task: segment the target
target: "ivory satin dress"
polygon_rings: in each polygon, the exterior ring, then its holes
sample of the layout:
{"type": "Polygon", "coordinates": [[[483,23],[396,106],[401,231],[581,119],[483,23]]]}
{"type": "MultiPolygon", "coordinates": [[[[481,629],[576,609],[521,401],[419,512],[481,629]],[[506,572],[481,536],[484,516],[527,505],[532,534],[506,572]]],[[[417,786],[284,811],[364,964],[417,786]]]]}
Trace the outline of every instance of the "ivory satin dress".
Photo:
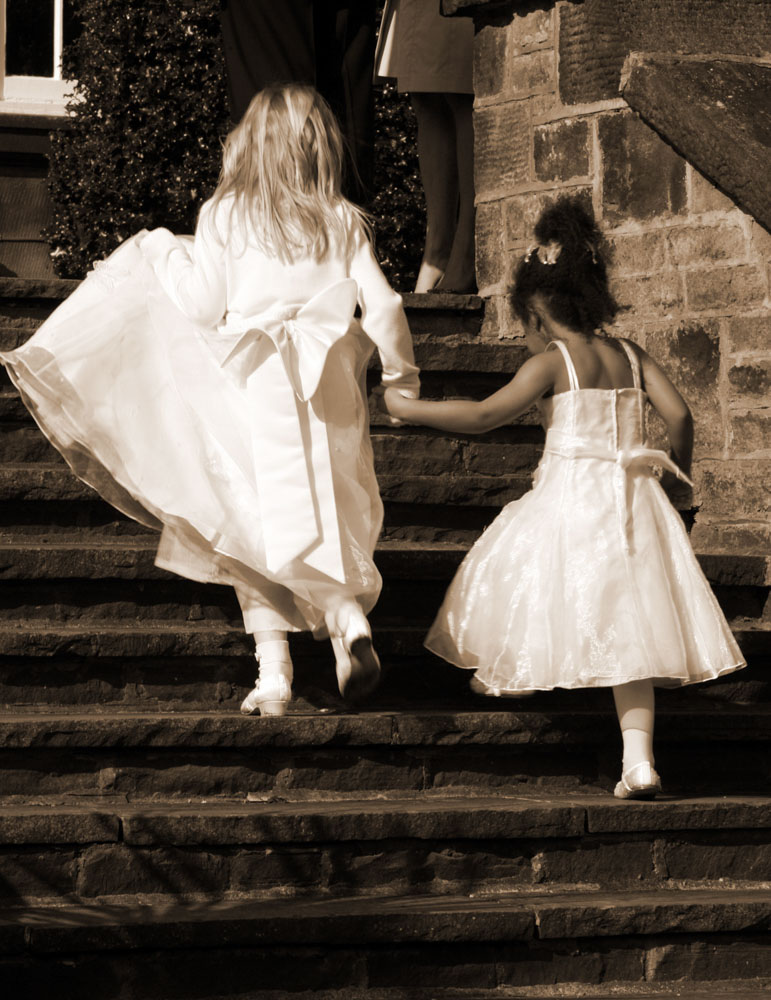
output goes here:
{"type": "Polygon", "coordinates": [[[378,598],[382,581],[372,559],[383,516],[369,437],[365,371],[374,346],[380,351],[384,382],[416,396],[420,385],[401,297],[388,286],[365,236],[351,225],[348,244],[319,263],[308,257],[288,265],[228,231],[228,202],[203,207],[195,237],[177,237],[162,229],[130,238],[94,270],[25,345],[0,357],[36,421],[76,474],[118,509],[161,533],[156,565],[193,579],[236,586],[248,631],[266,628],[323,630],[325,615],[352,598],[367,614],[378,598]]]}
{"type": "Polygon", "coordinates": [[[746,664],[691,547],[684,526],[652,471],[656,464],[683,476],[666,453],[646,447],[644,440],[645,393],[642,388],[638,355],[621,340],[633,370],[634,388],[581,390],[571,357],[564,343],[554,342],[565,358],[571,389],[544,399],[539,403],[547,440],[531,492],[506,506],[472,547],[453,580],[425,643],[428,648],[453,664],[473,670],[489,694],[502,695],[533,690],[611,686],[650,677],[656,684],[674,686],[706,681],[746,664]]]}

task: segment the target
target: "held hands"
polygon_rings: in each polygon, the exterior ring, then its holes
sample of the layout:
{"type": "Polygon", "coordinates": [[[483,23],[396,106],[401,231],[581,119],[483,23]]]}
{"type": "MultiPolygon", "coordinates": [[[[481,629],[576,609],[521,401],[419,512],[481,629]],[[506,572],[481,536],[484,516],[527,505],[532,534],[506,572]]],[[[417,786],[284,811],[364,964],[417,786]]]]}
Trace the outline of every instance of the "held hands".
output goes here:
{"type": "Polygon", "coordinates": [[[400,424],[408,419],[407,411],[408,405],[408,400],[397,388],[388,388],[380,384],[374,389],[373,394],[377,410],[391,418],[391,422],[396,425],[400,424]]]}

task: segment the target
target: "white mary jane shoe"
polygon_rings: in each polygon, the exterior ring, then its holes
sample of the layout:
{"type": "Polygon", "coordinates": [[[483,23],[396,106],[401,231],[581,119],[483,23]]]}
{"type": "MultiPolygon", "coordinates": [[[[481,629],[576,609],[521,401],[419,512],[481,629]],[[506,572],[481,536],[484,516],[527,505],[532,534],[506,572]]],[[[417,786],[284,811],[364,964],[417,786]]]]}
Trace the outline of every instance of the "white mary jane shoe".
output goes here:
{"type": "Polygon", "coordinates": [[[244,700],[240,707],[241,713],[247,715],[259,714],[263,716],[281,716],[285,715],[292,696],[291,684],[285,676],[279,676],[263,682],[258,678],[253,689],[244,700]]]}
{"type": "Polygon", "coordinates": [[[614,796],[620,799],[633,799],[640,800],[653,799],[662,789],[660,777],[650,762],[644,761],[635,765],[628,770],[623,772],[621,779],[617,784],[614,791],[614,796]]]}

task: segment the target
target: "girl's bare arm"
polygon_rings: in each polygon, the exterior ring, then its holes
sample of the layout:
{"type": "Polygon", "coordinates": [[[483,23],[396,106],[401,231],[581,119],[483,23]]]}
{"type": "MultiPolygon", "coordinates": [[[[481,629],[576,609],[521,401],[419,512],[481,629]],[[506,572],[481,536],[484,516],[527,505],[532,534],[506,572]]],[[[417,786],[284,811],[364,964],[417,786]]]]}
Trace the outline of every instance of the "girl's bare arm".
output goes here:
{"type": "Polygon", "coordinates": [[[641,361],[644,386],[651,404],[665,422],[673,455],[677,463],[686,474],[690,476],[693,447],[693,419],[689,407],[669,378],[655,361],[642,348],[637,348],[641,361]]]}
{"type": "Polygon", "coordinates": [[[509,422],[525,411],[538,399],[553,387],[562,357],[556,352],[548,352],[529,358],[509,383],[495,393],[481,401],[461,400],[434,401],[421,399],[408,399],[393,389],[387,389],[383,395],[384,407],[390,415],[407,422],[425,425],[451,432],[476,434],[485,432],[509,422]]]}

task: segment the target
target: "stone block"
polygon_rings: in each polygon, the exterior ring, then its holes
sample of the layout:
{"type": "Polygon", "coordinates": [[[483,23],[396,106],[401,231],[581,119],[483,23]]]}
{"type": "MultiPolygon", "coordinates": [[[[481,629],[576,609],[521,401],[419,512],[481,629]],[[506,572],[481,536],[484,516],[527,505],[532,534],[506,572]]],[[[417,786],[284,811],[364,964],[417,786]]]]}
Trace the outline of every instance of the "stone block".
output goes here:
{"type": "Polygon", "coordinates": [[[751,400],[768,402],[771,391],[771,358],[765,358],[746,362],[742,364],[733,364],[728,371],[728,377],[731,388],[731,400],[735,402],[746,402],[751,400]]]}
{"type": "Polygon", "coordinates": [[[678,267],[699,267],[709,262],[719,262],[746,259],[747,248],[743,229],[734,225],[725,223],[718,226],[682,227],[669,230],[667,239],[671,262],[678,267]]]}
{"type": "Polygon", "coordinates": [[[238,849],[228,857],[228,879],[227,888],[232,891],[247,893],[269,893],[283,896],[311,888],[315,891],[322,891],[328,887],[329,865],[325,852],[317,846],[306,848],[294,845],[279,844],[271,846],[238,849]]]}
{"type": "Polygon", "coordinates": [[[771,511],[771,461],[749,460],[714,461],[698,461],[694,473],[698,494],[704,498],[703,503],[712,516],[738,514],[747,515],[751,512],[764,513],[771,511]]]}
{"type": "Polygon", "coordinates": [[[717,942],[708,939],[701,941],[691,939],[656,946],[648,950],[646,958],[646,979],[652,982],[716,983],[734,980],[751,981],[759,976],[765,982],[771,963],[771,941],[767,935],[749,934],[738,940],[724,939],[717,942]]]}
{"type": "Polygon", "coordinates": [[[768,279],[764,270],[753,265],[737,265],[737,266],[686,272],[685,281],[688,308],[693,311],[738,310],[761,304],[766,296],[768,285],[768,279]]]}
{"type": "Polygon", "coordinates": [[[507,56],[507,32],[496,25],[486,25],[481,27],[475,36],[474,47],[474,91],[476,99],[496,96],[504,90],[507,56]]]}
{"type": "Polygon", "coordinates": [[[752,554],[771,550],[771,525],[767,516],[755,521],[748,519],[737,524],[733,519],[717,520],[698,514],[691,532],[691,544],[700,551],[730,551],[752,554]]]}
{"type": "Polygon", "coordinates": [[[730,416],[730,428],[731,444],[734,454],[738,456],[754,454],[767,456],[771,456],[771,408],[749,410],[745,413],[733,411],[730,416]]]}
{"type": "Polygon", "coordinates": [[[58,897],[71,894],[75,891],[77,871],[77,855],[74,849],[53,849],[45,850],[35,847],[25,850],[17,847],[0,852],[0,896],[4,899],[28,899],[32,897],[58,897]]]}
{"type": "Polygon", "coordinates": [[[748,352],[766,352],[771,351],[771,313],[767,312],[762,314],[753,316],[732,316],[728,322],[728,350],[735,353],[748,352]]]}
{"type": "Polygon", "coordinates": [[[691,212],[697,214],[711,212],[729,213],[734,216],[739,216],[739,210],[734,202],[711,181],[701,173],[692,165],[688,163],[689,201],[689,208],[691,212]]]}
{"type": "Polygon", "coordinates": [[[671,55],[658,56],[640,52],[632,55],[627,63],[622,91],[624,99],[668,142],[755,218],[771,227],[771,199],[766,181],[770,139],[767,93],[771,82],[771,66],[717,59],[714,54],[698,60],[687,60],[671,55]],[[671,100],[673,92],[678,94],[678,101],[671,100]]]}
{"type": "Polygon", "coordinates": [[[372,435],[377,474],[430,475],[452,474],[461,470],[461,450],[458,442],[444,437],[415,434],[379,433],[372,435]]]}
{"type": "Polygon", "coordinates": [[[86,897],[114,894],[154,893],[171,893],[178,894],[199,892],[218,893],[227,886],[227,860],[217,853],[194,849],[186,850],[166,846],[149,849],[130,849],[123,845],[102,846],[98,845],[87,849],[82,855],[77,883],[77,894],[86,897]]]}
{"type": "MultiPolygon", "coordinates": [[[[543,209],[557,198],[559,192],[536,192],[512,196],[503,201],[505,239],[507,246],[526,246],[533,241],[533,230],[536,222],[543,209]]],[[[579,197],[590,210],[592,207],[592,191],[590,187],[579,187],[570,189],[570,194],[579,197]]]]}
{"type": "Polygon", "coordinates": [[[524,52],[553,45],[554,13],[553,9],[534,9],[526,9],[516,12],[508,28],[511,50],[524,52]]]}
{"type": "Polygon", "coordinates": [[[499,986],[521,988],[554,985],[562,992],[566,984],[589,984],[590,993],[584,987],[578,995],[590,995],[596,991],[598,983],[631,983],[636,984],[644,979],[642,950],[635,942],[628,946],[618,942],[611,943],[581,940],[560,942],[532,942],[526,948],[513,946],[500,950],[497,962],[499,986]]]}
{"type": "Polygon", "coordinates": [[[720,344],[717,323],[680,323],[674,330],[662,330],[649,333],[646,338],[647,351],[661,365],[688,403],[693,412],[698,455],[720,453],[725,443],[725,433],[720,403],[719,383],[720,371],[720,344]]]}
{"type": "Polygon", "coordinates": [[[435,945],[430,949],[400,947],[398,951],[385,948],[368,951],[367,956],[367,983],[370,991],[391,990],[395,988],[409,988],[410,992],[423,989],[436,990],[458,989],[493,990],[497,987],[495,958],[497,949],[492,946],[464,944],[463,948],[435,945]]]}
{"type": "Polygon", "coordinates": [[[754,220],[750,220],[750,245],[752,254],[757,258],[767,261],[771,261],[771,232],[754,220]]]}
{"type": "Polygon", "coordinates": [[[533,444],[508,444],[492,442],[480,442],[472,441],[465,445],[463,452],[463,460],[465,468],[472,473],[490,474],[533,473],[540,457],[541,448],[533,444]]]}
{"type": "Polygon", "coordinates": [[[620,29],[617,11],[610,11],[603,0],[589,0],[581,5],[565,4],[560,11],[559,46],[559,90],[562,101],[566,104],[588,103],[617,97],[619,77],[627,51],[627,44],[620,29]]]}
{"type": "Polygon", "coordinates": [[[488,196],[503,192],[527,182],[529,173],[530,147],[528,113],[524,102],[511,102],[480,109],[475,113],[475,186],[477,197],[483,201],[488,196]]]}
{"type": "Polygon", "coordinates": [[[550,50],[542,50],[520,55],[516,55],[509,59],[506,69],[505,84],[507,94],[517,101],[536,94],[541,94],[554,91],[556,87],[554,53],[550,50]]]}
{"type": "Polygon", "coordinates": [[[503,248],[503,210],[501,201],[480,204],[476,211],[475,234],[475,253],[477,286],[483,290],[506,281],[506,272],[507,258],[503,248]]]}
{"type": "Polygon", "coordinates": [[[543,182],[564,182],[576,177],[584,177],[590,174],[591,170],[589,121],[585,120],[569,120],[538,126],[534,130],[534,160],[535,180],[543,182]]]}
{"type": "Polygon", "coordinates": [[[644,233],[615,233],[609,239],[611,250],[611,265],[613,272],[624,275],[631,274],[649,275],[650,273],[663,270],[667,264],[667,243],[665,234],[662,230],[644,233]]]}
{"type": "Polygon", "coordinates": [[[606,889],[612,886],[637,885],[658,881],[654,868],[652,842],[640,841],[630,841],[615,843],[594,839],[576,843],[548,844],[532,859],[539,883],[573,885],[577,884],[601,886],[606,889]]]}
{"type": "Polygon", "coordinates": [[[622,111],[600,116],[599,123],[599,137],[602,159],[603,218],[606,223],[617,224],[631,219],[645,221],[661,216],[681,214],[686,208],[685,161],[652,130],[634,115],[622,111]]]}
{"type": "Polygon", "coordinates": [[[611,290],[620,305],[628,309],[641,320],[651,317],[666,315],[681,310],[684,304],[684,294],[680,275],[672,270],[658,273],[633,275],[611,274],[611,290]]]}
{"type": "Polygon", "coordinates": [[[771,882],[771,847],[765,834],[754,835],[730,833],[722,830],[720,843],[715,843],[713,837],[679,838],[663,843],[661,853],[669,878],[675,880],[727,880],[747,882],[771,882]]]}

